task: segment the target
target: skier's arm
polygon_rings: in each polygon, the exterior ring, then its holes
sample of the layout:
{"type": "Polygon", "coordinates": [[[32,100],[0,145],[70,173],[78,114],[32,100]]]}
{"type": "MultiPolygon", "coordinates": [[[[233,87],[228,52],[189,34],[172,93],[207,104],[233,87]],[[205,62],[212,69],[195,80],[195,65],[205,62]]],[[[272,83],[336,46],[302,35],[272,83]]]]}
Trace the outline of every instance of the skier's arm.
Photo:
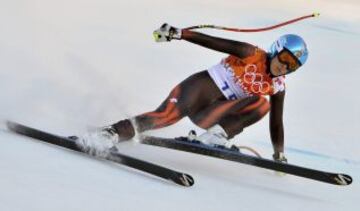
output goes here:
{"type": "Polygon", "coordinates": [[[159,29],[155,30],[153,34],[156,42],[168,42],[174,39],[178,40],[182,39],[195,44],[214,50],[222,52],[236,56],[242,58],[244,58],[254,54],[256,49],[256,47],[248,43],[231,40],[214,37],[197,32],[192,31],[184,29],[184,30],[177,28],[165,23],[159,29]]]}
{"type": "Polygon", "coordinates": [[[236,56],[242,58],[244,58],[254,54],[256,47],[248,43],[231,40],[215,37],[207,35],[201,33],[188,30],[182,30],[181,40],[182,39],[192,43],[214,50],[222,52],[236,56]]]}
{"type": "Polygon", "coordinates": [[[274,150],[274,159],[279,156],[279,154],[284,152],[284,137],[283,116],[283,110],[285,94],[285,91],[281,91],[276,94],[271,96],[270,99],[271,106],[270,113],[270,131],[271,139],[274,150]]]}

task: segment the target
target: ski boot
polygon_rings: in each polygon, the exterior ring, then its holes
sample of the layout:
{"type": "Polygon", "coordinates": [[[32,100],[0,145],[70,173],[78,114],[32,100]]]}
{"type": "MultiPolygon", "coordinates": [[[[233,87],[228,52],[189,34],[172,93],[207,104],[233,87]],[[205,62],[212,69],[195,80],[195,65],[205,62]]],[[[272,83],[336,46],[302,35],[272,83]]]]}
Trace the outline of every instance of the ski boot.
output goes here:
{"type": "Polygon", "coordinates": [[[197,136],[195,131],[193,131],[193,130],[189,132],[188,139],[194,142],[195,141],[201,142],[201,143],[218,148],[239,151],[239,150],[233,143],[233,142],[228,140],[228,136],[226,132],[221,126],[217,124],[211,127],[204,133],[199,136],[197,136]]]}

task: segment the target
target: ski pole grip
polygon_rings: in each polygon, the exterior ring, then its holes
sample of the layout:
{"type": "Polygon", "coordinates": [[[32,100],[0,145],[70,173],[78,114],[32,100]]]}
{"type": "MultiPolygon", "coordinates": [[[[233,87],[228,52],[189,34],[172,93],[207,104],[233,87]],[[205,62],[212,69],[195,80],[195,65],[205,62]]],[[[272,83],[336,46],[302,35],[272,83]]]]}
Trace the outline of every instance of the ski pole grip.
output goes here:
{"type": "Polygon", "coordinates": [[[313,17],[319,17],[320,15],[320,13],[318,12],[314,12],[313,15],[313,17]]]}

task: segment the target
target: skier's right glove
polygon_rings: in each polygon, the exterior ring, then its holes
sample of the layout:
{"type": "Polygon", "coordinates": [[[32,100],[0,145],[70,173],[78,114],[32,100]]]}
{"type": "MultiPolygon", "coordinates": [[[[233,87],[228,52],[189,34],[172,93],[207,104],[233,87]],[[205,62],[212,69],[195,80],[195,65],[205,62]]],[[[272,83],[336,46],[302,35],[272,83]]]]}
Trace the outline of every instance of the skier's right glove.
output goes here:
{"type": "Polygon", "coordinates": [[[172,39],[176,39],[180,40],[181,38],[182,30],[169,25],[170,24],[164,23],[161,27],[153,32],[153,35],[156,42],[168,42],[172,40],[172,39]]]}

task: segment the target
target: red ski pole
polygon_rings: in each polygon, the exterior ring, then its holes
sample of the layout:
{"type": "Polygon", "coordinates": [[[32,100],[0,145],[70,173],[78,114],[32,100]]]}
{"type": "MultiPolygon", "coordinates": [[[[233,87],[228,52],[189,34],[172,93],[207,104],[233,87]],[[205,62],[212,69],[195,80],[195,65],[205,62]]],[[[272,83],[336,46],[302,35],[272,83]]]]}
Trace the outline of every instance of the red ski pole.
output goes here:
{"type": "Polygon", "coordinates": [[[187,30],[199,29],[206,28],[210,28],[214,29],[230,31],[235,32],[259,32],[271,30],[277,28],[297,22],[308,18],[317,17],[321,14],[319,13],[315,13],[308,15],[297,18],[271,26],[260,28],[250,29],[246,29],[232,28],[220,26],[212,25],[201,25],[193,26],[185,28],[187,30]]]}

